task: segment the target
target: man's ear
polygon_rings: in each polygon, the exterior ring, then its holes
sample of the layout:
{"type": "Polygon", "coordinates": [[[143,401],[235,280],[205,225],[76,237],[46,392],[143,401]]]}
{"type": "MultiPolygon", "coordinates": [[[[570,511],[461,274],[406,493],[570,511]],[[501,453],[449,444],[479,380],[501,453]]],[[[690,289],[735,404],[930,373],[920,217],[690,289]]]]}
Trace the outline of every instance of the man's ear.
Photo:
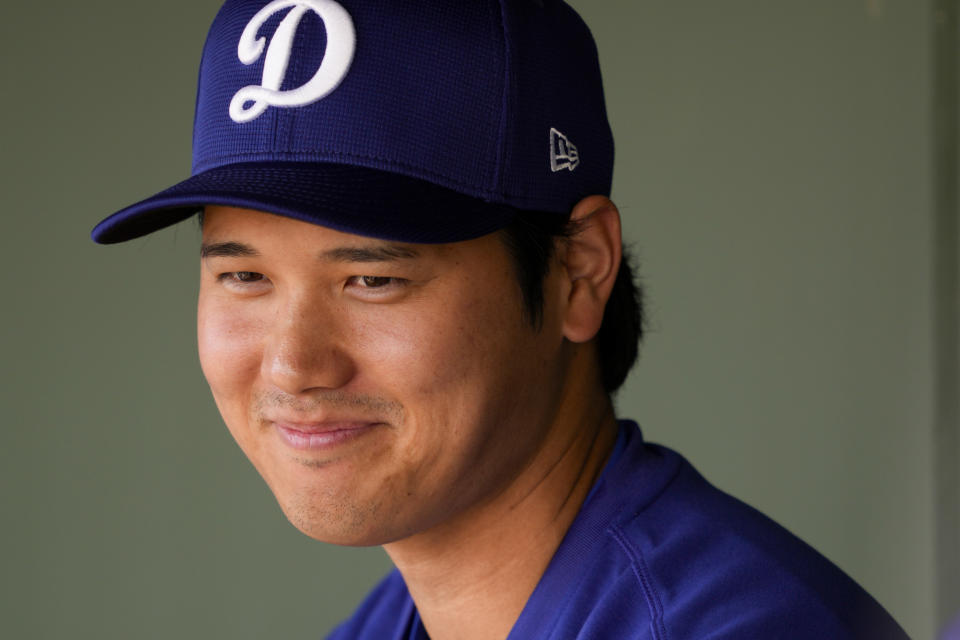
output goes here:
{"type": "Polygon", "coordinates": [[[621,228],[619,210],[609,198],[602,196],[589,196],[578,203],[570,214],[575,231],[567,241],[560,254],[565,276],[566,305],[563,324],[563,335],[572,342],[581,343],[591,340],[597,333],[602,323],[605,307],[615,282],[622,256],[621,228]]]}

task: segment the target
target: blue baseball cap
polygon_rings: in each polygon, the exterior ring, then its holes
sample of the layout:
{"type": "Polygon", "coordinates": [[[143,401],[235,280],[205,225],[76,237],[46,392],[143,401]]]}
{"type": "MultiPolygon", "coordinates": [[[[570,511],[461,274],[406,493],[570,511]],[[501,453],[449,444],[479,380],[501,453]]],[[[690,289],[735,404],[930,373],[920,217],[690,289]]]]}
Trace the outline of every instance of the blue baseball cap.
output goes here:
{"type": "Polygon", "coordinates": [[[452,242],[481,236],[508,225],[521,209],[567,214],[583,196],[610,193],[613,167],[613,139],[607,119],[596,47],[588,28],[572,8],[560,0],[227,0],[213,22],[202,55],[194,126],[192,177],[108,217],[93,228],[92,239],[103,244],[126,241],[186,219],[210,204],[262,210],[361,235],[408,242],[452,242]]]}

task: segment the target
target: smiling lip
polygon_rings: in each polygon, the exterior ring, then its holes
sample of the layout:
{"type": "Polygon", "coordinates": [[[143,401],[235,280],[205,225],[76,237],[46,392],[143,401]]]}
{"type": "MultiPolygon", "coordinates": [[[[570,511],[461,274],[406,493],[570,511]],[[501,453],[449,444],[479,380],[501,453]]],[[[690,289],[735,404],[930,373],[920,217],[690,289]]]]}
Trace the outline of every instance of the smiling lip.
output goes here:
{"type": "Polygon", "coordinates": [[[329,449],[342,444],[366,434],[382,424],[378,422],[346,421],[340,422],[307,423],[276,421],[273,424],[281,438],[286,444],[295,449],[302,450],[320,450],[329,449]]]}

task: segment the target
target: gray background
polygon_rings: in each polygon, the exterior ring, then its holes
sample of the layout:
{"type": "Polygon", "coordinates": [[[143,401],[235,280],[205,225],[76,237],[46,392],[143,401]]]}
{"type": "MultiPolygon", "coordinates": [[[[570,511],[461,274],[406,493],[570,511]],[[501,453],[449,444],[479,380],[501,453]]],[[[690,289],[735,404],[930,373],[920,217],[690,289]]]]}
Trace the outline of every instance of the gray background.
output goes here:
{"type": "MultiPolygon", "coordinates": [[[[649,295],[651,326],[641,363],[618,400],[621,415],[638,418],[648,438],[681,450],[716,484],[774,516],[861,582],[917,638],[931,638],[948,615],[958,610],[957,393],[956,2],[952,0],[708,1],[574,1],[597,35],[618,151],[615,190],[649,295]]],[[[2,242],[2,374],[0,634],[6,638],[317,638],[351,609],[389,564],[378,549],[341,549],[313,542],[293,530],[221,424],[196,363],[194,328],[198,235],[193,222],[120,246],[96,247],[87,236],[100,217],[187,176],[196,62],[219,0],[64,0],[7,4],[0,25],[2,242]]]]}

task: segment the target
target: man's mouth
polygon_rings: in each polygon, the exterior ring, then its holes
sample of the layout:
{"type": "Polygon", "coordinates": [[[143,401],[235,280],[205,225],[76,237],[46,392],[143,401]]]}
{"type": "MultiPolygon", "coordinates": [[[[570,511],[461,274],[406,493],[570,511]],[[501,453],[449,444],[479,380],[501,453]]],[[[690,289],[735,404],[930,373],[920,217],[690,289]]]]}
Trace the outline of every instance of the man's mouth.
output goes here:
{"type": "Polygon", "coordinates": [[[297,450],[321,450],[330,449],[354,440],[367,434],[385,424],[381,422],[345,420],[314,422],[297,422],[278,420],[271,422],[276,432],[287,445],[297,450]]]}

